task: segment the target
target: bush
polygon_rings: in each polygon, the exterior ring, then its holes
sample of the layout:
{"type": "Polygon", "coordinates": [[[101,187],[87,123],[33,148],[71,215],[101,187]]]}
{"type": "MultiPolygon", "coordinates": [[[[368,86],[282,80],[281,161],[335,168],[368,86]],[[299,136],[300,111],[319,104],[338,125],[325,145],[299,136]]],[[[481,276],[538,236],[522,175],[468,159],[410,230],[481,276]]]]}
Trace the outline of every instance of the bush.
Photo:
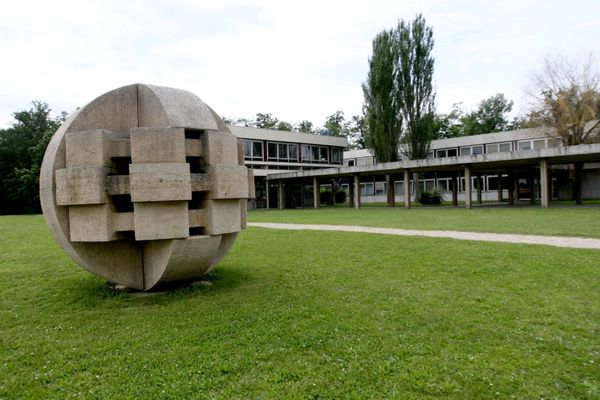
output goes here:
{"type": "Polygon", "coordinates": [[[422,192],[419,201],[422,205],[440,205],[443,200],[443,195],[439,192],[434,190],[433,192],[422,192]]]}
{"type": "Polygon", "coordinates": [[[335,201],[337,204],[341,204],[346,202],[346,192],[342,190],[340,190],[335,193],[335,201]]]}
{"type": "Polygon", "coordinates": [[[332,192],[329,190],[321,190],[320,195],[320,203],[328,205],[328,204],[332,204],[332,192]]]}

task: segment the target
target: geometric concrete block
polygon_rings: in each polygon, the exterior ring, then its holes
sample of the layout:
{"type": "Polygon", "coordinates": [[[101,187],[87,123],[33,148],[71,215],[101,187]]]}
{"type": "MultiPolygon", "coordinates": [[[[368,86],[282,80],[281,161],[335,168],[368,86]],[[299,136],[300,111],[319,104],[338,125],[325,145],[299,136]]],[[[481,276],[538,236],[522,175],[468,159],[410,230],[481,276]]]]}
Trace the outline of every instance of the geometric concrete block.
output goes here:
{"type": "Polygon", "coordinates": [[[63,169],[56,170],[55,177],[57,189],[56,194],[56,199],[57,205],[71,205],[100,204],[108,202],[106,187],[106,179],[111,170],[109,167],[95,166],[76,166],[63,169]]]}
{"type": "Polygon", "coordinates": [[[130,176],[130,190],[132,202],[152,202],[167,201],[192,200],[191,187],[191,180],[189,164],[185,163],[158,163],[154,164],[148,163],[146,164],[131,164],[129,168],[130,176]]]}
{"type": "Polygon", "coordinates": [[[116,140],[123,136],[101,129],[94,130],[90,130],[70,132],[66,135],[66,156],[67,166],[111,166],[111,143],[113,139],[116,140]]]}
{"type": "Polygon", "coordinates": [[[205,168],[206,174],[206,179],[210,186],[210,190],[206,195],[206,199],[235,199],[248,198],[249,189],[248,188],[248,172],[247,167],[235,165],[210,165],[205,168]]]}
{"type": "Polygon", "coordinates": [[[185,163],[186,151],[186,144],[184,128],[132,128],[130,134],[132,163],[185,163]]]}
{"type": "Polygon", "coordinates": [[[207,200],[203,203],[204,217],[204,226],[206,234],[211,235],[218,235],[240,231],[241,227],[241,217],[240,201],[236,199],[232,199],[230,200],[207,200]]]}
{"type": "Polygon", "coordinates": [[[214,165],[217,164],[238,165],[238,143],[237,139],[233,134],[216,131],[206,131],[202,137],[203,138],[204,160],[206,164],[214,165]]]}
{"type": "Polygon", "coordinates": [[[112,212],[109,204],[100,204],[98,205],[88,205],[84,206],[78,205],[69,207],[70,235],[71,242],[106,242],[118,239],[117,233],[113,231],[111,220],[112,212]]]}
{"type": "Polygon", "coordinates": [[[162,202],[140,203],[134,203],[134,219],[135,239],[139,241],[144,240],[153,240],[170,239],[187,238],[189,235],[189,220],[186,200],[175,202],[162,202]]]}

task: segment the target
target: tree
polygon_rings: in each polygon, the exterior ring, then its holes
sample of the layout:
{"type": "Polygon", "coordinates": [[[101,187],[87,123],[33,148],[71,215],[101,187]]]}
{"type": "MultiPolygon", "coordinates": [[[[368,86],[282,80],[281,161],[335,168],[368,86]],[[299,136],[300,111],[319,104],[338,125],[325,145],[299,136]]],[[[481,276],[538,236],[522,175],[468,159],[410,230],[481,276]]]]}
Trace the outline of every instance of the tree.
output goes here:
{"type": "Polygon", "coordinates": [[[360,115],[353,115],[350,122],[348,132],[349,132],[348,137],[350,144],[350,148],[357,149],[362,149],[366,148],[365,136],[366,134],[366,122],[364,116],[360,115]]]}
{"type": "Polygon", "coordinates": [[[296,129],[300,132],[307,133],[314,133],[314,127],[312,122],[307,120],[302,120],[298,125],[296,129]]]}
{"type": "Polygon", "coordinates": [[[451,112],[447,114],[440,113],[435,115],[434,120],[433,135],[433,139],[443,139],[455,137],[463,135],[463,127],[461,119],[464,115],[463,111],[460,107],[460,103],[455,103],[451,112]]]}
{"type": "Polygon", "coordinates": [[[396,91],[396,101],[399,106],[404,123],[403,142],[403,153],[410,159],[422,159],[427,157],[433,136],[435,91],[432,82],[434,66],[434,59],[431,54],[434,44],[432,28],[427,26],[424,18],[419,13],[412,22],[407,23],[401,20],[393,34],[395,47],[397,55],[397,63],[395,75],[396,91]]]}
{"type": "Polygon", "coordinates": [[[512,110],[513,102],[507,99],[501,92],[495,95],[481,101],[478,106],[477,110],[463,116],[462,121],[464,135],[472,135],[502,131],[507,130],[509,123],[506,114],[512,110]]]}
{"type": "Polygon", "coordinates": [[[363,110],[366,129],[364,140],[366,145],[371,149],[376,159],[380,162],[392,162],[398,160],[398,151],[402,129],[402,117],[397,102],[398,96],[394,78],[397,65],[397,56],[393,39],[394,35],[392,30],[378,33],[372,43],[372,55],[369,60],[369,70],[366,81],[362,86],[364,99],[363,110]]]}
{"type": "Polygon", "coordinates": [[[58,118],[50,118],[51,109],[48,104],[38,101],[32,101],[33,106],[30,110],[17,112],[13,114],[15,121],[10,128],[0,131],[0,213],[5,214],[37,213],[41,211],[39,201],[39,173],[41,164],[46,147],[52,136],[66,118],[66,113],[62,113],[58,118]]]}
{"type": "Polygon", "coordinates": [[[257,128],[268,129],[275,129],[277,125],[278,121],[279,122],[277,118],[273,117],[272,114],[268,113],[262,114],[264,113],[257,113],[256,116],[256,126],[257,128]]]}
{"type": "MultiPolygon", "coordinates": [[[[533,89],[529,92],[532,99],[531,114],[540,124],[554,128],[553,134],[559,137],[565,145],[576,145],[600,141],[600,73],[590,54],[582,64],[569,63],[566,59],[558,58],[554,59],[546,58],[541,71],[533,75],[533,89]]],[[[581,186],[581,180],[583,169],[582,163],[575,163],[574,168],[574,181],[572,197],[579,205],[582,201],[581,186]]]]}
{"type": "Polygon", "coordinates": [[[293,126],[288,122],[284,121],[279,121],[277,124],[275,129],[277,130],[284,131],[291,131],[293,130],[293,126]]]}
{"type": "Polygon", "coordinates": [[[339,110],[327,117],[324,124],[324,128],[328,130],[331,136],[348,136],[348,124],[345,118],[343,111],[339,111],[339,110]]]}

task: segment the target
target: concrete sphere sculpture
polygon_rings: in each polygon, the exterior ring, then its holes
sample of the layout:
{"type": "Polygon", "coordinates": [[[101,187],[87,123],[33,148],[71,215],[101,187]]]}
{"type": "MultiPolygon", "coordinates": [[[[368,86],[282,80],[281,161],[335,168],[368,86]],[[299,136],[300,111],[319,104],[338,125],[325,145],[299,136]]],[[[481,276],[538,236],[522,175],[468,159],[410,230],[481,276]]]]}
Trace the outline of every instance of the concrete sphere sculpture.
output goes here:
{"type": "Polygon", "coordinates": [[[240,143],[214,111],[192,93],[176,89],[140,84],[117,88],[97,98],[73,114],[53,136],[46,151],[40,174],[40,199],[45,219],[56,241],[73,260],[85,269],[114,283],[141,290],[149,290],[168,282],[196,279],[210,270],[228,251],[240,230],[245,228],[247,198],[253,197],[253,176],[244,164],[240,143]]]}

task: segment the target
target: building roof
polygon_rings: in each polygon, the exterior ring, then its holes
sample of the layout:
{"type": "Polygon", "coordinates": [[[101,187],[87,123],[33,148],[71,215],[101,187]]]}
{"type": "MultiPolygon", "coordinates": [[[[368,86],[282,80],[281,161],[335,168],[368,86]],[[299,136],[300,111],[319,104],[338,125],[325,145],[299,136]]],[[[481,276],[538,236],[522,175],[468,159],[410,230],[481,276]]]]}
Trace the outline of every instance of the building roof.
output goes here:
{"type": "Polygon", "coordinates": [[[314,134],[290,131],[284,131],[247,127],[228,125],[229,128],[233,134],[239,138],[272,141],[297,143],[321,145],[326,146],[334,146],[346,148],[349,145],[346,137],[327,136],[314,134]]]}

